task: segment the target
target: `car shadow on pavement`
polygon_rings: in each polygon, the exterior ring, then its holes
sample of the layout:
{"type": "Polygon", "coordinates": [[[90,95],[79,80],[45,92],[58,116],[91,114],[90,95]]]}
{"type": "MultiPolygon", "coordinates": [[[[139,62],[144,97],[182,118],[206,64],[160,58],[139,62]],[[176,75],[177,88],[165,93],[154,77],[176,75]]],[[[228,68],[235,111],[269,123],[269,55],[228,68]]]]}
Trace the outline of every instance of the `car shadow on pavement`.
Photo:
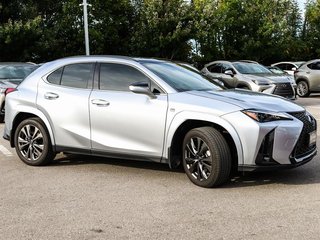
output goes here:
{"type": "MultiPolygon", "coordinates": [[[[319,165],[314,166],[314,163],[310,163],[313,165],[307,165],[292,169],[275,171],[257,172],[244,172],[246,173],[238,172],[233,175],[230,181],[219,187],[221,188],[236,188],[275,184],[295,185],[316,184],[320,183],[319,165]]],[[[176,169],[170,169],[167,164],[163,164],[154,162],[137,161],[129,160],[108,158],[73,154],[68,154],[66,155],[60,154],[50,166],[82,165],[91,164],[98,164],[115,166],[119,166],[127,168],[131,168],[148,170],[180,173],[185,174],[182,165],[176,169]]]]}
{"type": "Polygon", "coordinates": [[[168,165],[160,163],[154,162],[142,161],[134,160],[118,159],[114,158],[100,157],[87,155],[69,154],[61,154],[52,162],[51,166],[75,165],[90,164],[103,164],[107,165],[127,167],[132,168],[152,170],[161,171],[175,172],[179,172],[184,173],[183,168],[181,167],[174,169],[170,169],[168,165]]]}
{"type": "Polygon", "coordinates": [[[298,168],[292,169],[274,171],[256,172],[252,172],[238,173],[231,178],[230,182],[222,186],[225,188],[235,188],[255,186],[264,185],[276,184],[293,185],[318,184],[320,183],[320,179],[319,170],[305,166],[303,166],[298,168]]]}

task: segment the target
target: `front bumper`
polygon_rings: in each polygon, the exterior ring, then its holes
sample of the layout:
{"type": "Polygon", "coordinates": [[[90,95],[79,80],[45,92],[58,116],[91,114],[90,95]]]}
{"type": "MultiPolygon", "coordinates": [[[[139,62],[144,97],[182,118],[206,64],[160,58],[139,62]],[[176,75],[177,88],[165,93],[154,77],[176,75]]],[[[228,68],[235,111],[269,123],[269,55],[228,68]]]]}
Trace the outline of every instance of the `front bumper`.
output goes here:
{"type": "Polygon", "coordinates": [[[293,119],[294,120],[284,120],[262,123],[257,122],[240,112],[236,112],[222,116],[232,124],[237,131],[241,141],[243,153],[243,162],[238,162],[239,170],[252,171],[266,169],[293,168],[304,164],[311,160],[317,153],[316,146],[316,142],[314,142],[309,139],[310,133],[316,131],[317,127],[315,119],[310,115],[305,112],[298,112],[290,113],[293,119]]]}
{"type": "Polygon", "coordinates": [[[289,82],[284,82],[286,83],[278,83],[267,85],[256,85],[252,90],[264,93],[277,95],[280,96],[293,100],[294,99],[296,99],[296,89],[295,91],[296,85],[294,85],[289,82]]]}
{"type": "Polygon", "coordinates": [[[272,165],[266,166],[268,165],[263,166],[255,165],[239,165],[238,167],[238,171],[247,171],[251,172],[262,171],[269,171],[285,169],[290,169],[298,167],[307,163],[312,160],[315,155],[316,157],[317,151],[316,149],[313,151],[302,160],[303,161],[297,162],[293,162],[290,164],[278,164],[272,165]]]}

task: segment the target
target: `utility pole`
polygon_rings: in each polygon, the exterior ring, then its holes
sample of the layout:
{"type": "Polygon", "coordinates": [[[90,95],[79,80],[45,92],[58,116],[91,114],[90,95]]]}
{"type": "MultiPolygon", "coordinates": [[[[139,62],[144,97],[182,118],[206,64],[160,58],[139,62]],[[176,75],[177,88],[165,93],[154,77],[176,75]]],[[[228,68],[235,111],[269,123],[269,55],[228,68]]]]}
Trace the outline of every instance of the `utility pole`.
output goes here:
{"type": "Polygon", "coordinates": [[[81,5],[80,6],[82,5],[83,7],[83,11],[84,25],[85,41],[85,45],[86,55],[90,55],[89,42],[88,24],[88,18],[87,7],[88,5],[91,6],[90,4],[87,4],[87,0],[83,0],[83,4],[79,4],[81,5]]]}

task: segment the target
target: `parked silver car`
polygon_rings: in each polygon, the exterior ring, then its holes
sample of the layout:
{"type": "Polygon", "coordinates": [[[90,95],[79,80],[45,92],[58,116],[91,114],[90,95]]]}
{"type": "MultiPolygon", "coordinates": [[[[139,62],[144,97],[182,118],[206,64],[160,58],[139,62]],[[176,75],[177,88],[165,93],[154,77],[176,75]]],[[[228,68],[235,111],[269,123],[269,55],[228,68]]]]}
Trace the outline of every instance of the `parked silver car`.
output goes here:
{"type": "Polygon", "coordinates": [[[31,63],[9,62],[0,62],[0,122],[3,122],[5,111],[4,106],[5,108],[5,98],[6,94],[14,89],[19,84],[20,84],[23,79],[38,67],[37,65],[31,63]]]}
{"type": "Polygon", "coordinates": [[[46,63],[30,75],[12,92],[7,95],[4,138],[10,141],[22,161],[30,165],[42,165],[50,163],[58,152],[81,153],[126,159],[151,161],[167,163],[172,169],[182,163],[187,175],[192,182],[203,187],[212,187],[223,183],[229,179],[232,170],[248,170],[296,167],[310,161],[316,154],[316,120],[303,108],[285,99],[264,94],[243,90],[226,90],[206,80],[202,75],[184,68],[174,63],[161,60],[107,56],[92,56],[66,58],[46,63]]]}
{"type": "Polygon", "coordinates": [[[320,92],[320,59],[315,59],[317,60],[312,60],[304,64],[296,71],[294,75],[296,83],[297,83],[297,94],[301,97],[307,97],[313,92],[320,92]]]}
{"type": "Polygon", "coordinates": [[[207,76],[212,79],[217,79],[223,82],[225,87],[230,88],[237,88],[248,89],[253,91],[266,93],[278,95],[290,99],[295,99],[295,83],[293,79],[288,76],[278,75],[273,73],[265,67],[253,61],[244,60],[242,61],[215,61],[208,64],[200,71],[207,76]]]}
{"type": "Polygon", "coordinates": [[[278,62],[270,65],[273,66],[277,67],[284,71],[293,76],[295,71],[302,65],[306,62],[304,61],[298,61],[292,62],[289,61],[285,62],[278,62]]]}

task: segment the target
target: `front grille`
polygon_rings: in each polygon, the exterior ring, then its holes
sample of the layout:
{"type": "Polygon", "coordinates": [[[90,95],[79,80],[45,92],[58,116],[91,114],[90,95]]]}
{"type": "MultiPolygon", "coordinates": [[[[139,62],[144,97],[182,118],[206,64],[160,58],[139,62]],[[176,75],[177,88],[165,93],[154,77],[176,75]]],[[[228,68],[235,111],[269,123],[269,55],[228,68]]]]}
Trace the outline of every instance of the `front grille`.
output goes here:
{"type": "Polygon", "coordinates": [[[274,91],[273,94],[285,97],[290,98],[294,97],[294,91],[291,85],[291,83],[277,83],[275,84],[276,86],[274,91]]]}
{"type": "Polygon", "coordinates": [[[299,112],[289,113],[289,114],[303,122],[303,128],[295,148],[293,153],[293,157],[298,158],[299,158],[303,157],[311,152],[316,148],[316,144],[310,145],[309,144],[309,133],[310,133],[316,130],[317,126],[316,120],[310,115],[305,111],[301,112],[299,112]]]}

